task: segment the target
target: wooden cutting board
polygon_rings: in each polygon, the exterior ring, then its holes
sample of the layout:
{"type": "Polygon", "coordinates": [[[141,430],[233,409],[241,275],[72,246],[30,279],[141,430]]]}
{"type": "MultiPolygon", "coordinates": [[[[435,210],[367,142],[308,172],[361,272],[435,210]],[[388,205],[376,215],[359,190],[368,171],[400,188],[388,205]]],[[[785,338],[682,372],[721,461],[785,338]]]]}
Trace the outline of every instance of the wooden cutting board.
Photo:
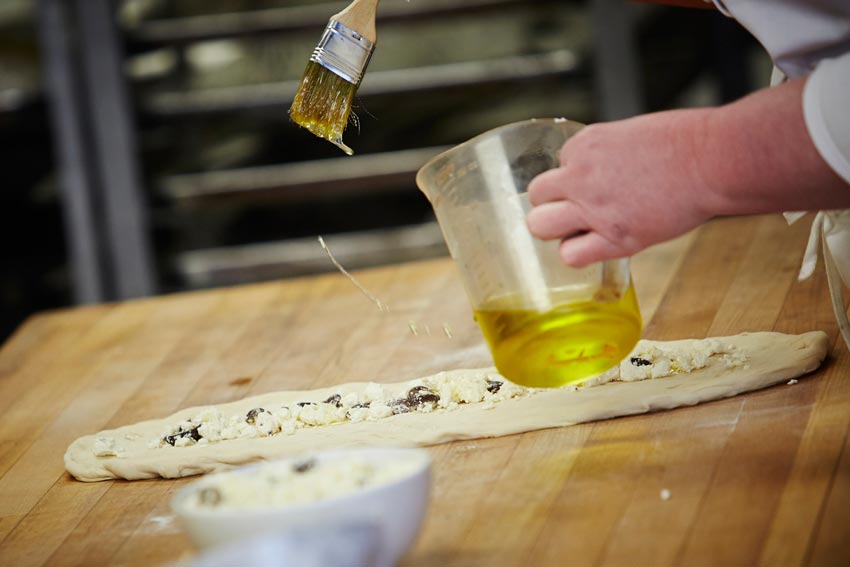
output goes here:
{"type": "MultiPolygon", "coordinates": [[[[821,328],[835,345],[823,368],[798,382],[696,407],[493,439],[453,443],[433,448],[435,479],[431,508],[420,538],[405,565],[801,565],[850,565],[850,357],[837,335],[822,269],[806,283],[795,280],[809,228],[803,223],[789,228],[779,216],[715,220],[692,234],[640,254],[634,259],[633,272],[649,339],[674,339],[766,330],[798,333],[821,328]]],[[[0,350],[0,565],[160,565],[191,556],[191,548],[169,512],[168,499],[188,480],[79,483],[64,473],[62,457],[67,445],[80,435],[164,415],[186,406],[222,402],[272,390],[311,388],[360,379],[392,382],[448,368],[487,364],[488,357],[450,260],[440,260],[372,270],[357,275],[363,284],[392,308],[384,314],[339,274],[46,313],[31,318],[0,350]]]]}

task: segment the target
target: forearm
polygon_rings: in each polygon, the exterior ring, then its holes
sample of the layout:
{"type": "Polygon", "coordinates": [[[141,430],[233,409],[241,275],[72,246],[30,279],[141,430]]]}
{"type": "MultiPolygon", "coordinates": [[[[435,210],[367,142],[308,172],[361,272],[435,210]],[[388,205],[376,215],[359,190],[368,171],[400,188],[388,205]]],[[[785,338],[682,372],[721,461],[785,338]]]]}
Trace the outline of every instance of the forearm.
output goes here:
{"type": "Polygon", "coordinates": [[[700,165],[698,170],[708,190],[706,205],[712,214],[738,214],[850,208],[850,186],[833,171],[818,152],[808,132],[803,115],[802,96],[805,78],[754,93],[734,103],[704,112],[702,131],[694,131],[694,157],[700,165]]]}

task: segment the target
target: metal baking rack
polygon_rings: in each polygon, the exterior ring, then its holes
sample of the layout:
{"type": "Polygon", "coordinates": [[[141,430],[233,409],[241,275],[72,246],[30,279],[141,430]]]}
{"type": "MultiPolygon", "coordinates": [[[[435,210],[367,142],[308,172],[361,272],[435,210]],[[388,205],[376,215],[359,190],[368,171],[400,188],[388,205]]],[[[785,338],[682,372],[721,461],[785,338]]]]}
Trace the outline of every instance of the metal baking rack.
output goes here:
{"type": "Polygon", "coordinates": [[[633,24],[629,11],[606,0],[585,3],[548,0],[438,0],[386,3],[379,13],[379,49],[358,93],[357,110],[364,125],[352,134],[357,155],[344,158],[288,123],[286,113],[310,49],[327,19],[345,3],[272,4],[254,11],[193,14],[179,8],[184,2],[148,2],[153,8],[130,19],[110,0],[39,0],[39,16],[60,158],[76,301],[91,302],[292,275],[331,268],[319,246],[311,244],[317,232],[323,233],[341,261],[353,268],[444,254],[445,250],[427,204],[413,184],[416,170],[440,151],[479,132],[508,121],[569,111],[574,120],[632,115],[642,108],[629,43],[633,24]],[[238,80],[223,82],[214,70],[199,71],[193,60],[205,49],[229,49],[248,63],[233,66],[238,80]],[[592,64],[599,59],[612,62],[613,71],[592,74],[592,64]],[[586,31],[598,18],[606,21],[595,35],[586,31]],[[255,77],[243,71],[252,62],[258,62],[255,77]]]}

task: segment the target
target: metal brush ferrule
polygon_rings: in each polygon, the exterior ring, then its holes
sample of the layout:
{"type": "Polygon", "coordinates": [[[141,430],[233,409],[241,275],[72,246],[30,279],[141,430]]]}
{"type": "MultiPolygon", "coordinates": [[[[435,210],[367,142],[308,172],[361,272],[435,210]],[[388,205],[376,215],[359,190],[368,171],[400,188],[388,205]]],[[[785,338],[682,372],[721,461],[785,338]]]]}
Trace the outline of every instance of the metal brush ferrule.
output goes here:
{"type": "Polygon", "coordinates": [[[335,20],[330,20],[319,42],[313,52],[310,60],[324,67],[352,84],[358,85],[364,73],[376,44],[362,36],[354,30],[335,20]]]}

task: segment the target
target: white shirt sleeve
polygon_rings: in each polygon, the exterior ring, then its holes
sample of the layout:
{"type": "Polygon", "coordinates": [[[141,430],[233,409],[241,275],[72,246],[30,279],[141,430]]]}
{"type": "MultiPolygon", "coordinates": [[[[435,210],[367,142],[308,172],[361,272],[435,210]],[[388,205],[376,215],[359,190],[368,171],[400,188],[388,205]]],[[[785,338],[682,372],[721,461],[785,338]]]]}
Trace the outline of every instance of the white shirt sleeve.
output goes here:
{"type": "MultiPolygon", "coordinates": [[[[734,17],[754,35],[769,52],[777,68],[791,78],[808,76],[803,95],[803,113],[808,132],[821,156],[838,175],[850,184],[850,0],[713,0],[725,15],[734,17]]],[[[813,273],[817,262],[819,244],[823,241],[825,260],[833,308],[845,343],[850,349],[850,325],[838,278],[850,287],[850,209],[841,211],[823,211],[818,213],[813,224],[800,278],[805,279],[813,273]]],[[[800,215],[787,215],[790,223],[800,215]]]]}
{"type": "Polygon", "coordinates": [[[850,50],[850,0],[715,0],[715,5],[725,14],[734,18],[752,33],[766,49],[775,63],[788,77],[795,78],[808,75],[822,59],[838,57],[850,50]]]}
{"type": "Polygon", "coordinates": [[[808,131],[818,151],[831,168],[850,184],[850,0],[720,0],[714,0],[717,7],[750,30],[768,51],[777,67],[790,78],[809,77],[804,91],[803,110],[808,131]]]}
{"type": "Polygon", "coordinates": [[[805,121],[810,135],[818,151],[831,168],[846,181],[850,184],[850,52],[835,58],[822,60],[808,78],[803,97],[803,108],[805,121]]]}

